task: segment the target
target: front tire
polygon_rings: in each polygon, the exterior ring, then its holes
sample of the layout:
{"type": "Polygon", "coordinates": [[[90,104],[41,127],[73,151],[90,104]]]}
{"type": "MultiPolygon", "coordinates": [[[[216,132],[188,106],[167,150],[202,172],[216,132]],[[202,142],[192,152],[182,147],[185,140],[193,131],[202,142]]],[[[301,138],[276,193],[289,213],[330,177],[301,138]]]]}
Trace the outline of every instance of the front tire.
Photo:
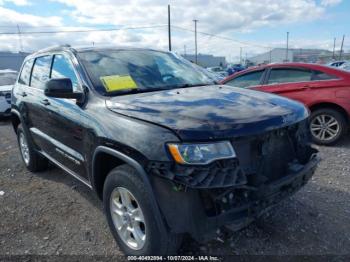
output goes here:
{"type": "Polygon", "coordinates": [[[122,251],[127,255],[158,255],[175,254],[179,245],[180,236],[170,233],[162,219],[161,223],[157,223],[157,214],[160,215],[158,207],[152,204],[151,193],[147,190],[145,185],[137,171],[128,165],[122,165],[112,170],[105,179],[103,196],[104,208],[110,229],[117,243],[122,251]]]}
{"type": "Polygon", "coordinates": [[[48,166],[48,160],[39,154],[34,148],[34,146],[32,142],[23,127],[21,123],[17,128],[17,138],[20,151],[22,159],[27,169],[32,172],[36,172],[45,170],[48,166]]]}
{"type": "Polygon", "coordinates": [[[346,121],[344,117],[341,113],[336,110],[328,108],[322,108],[324,109],[319,109],[312,112],[310,122],[310,129],[312,136],[313,140],[316,144],[323,145],[330,145],[336,143],[342,137],[346,130],[346,121]]]}

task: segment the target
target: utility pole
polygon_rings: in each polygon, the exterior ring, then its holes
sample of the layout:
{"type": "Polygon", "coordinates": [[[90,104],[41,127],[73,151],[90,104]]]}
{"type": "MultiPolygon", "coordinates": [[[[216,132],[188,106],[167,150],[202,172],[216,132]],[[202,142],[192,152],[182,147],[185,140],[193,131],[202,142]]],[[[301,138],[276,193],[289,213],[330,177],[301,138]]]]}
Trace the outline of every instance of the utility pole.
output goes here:
{"type": "Polygon", "coordinates": [[[240,47],[240,64],[242,64],[242,47],[240,47]]]}
{"type": "Polygon", "coordinates": [[[272,61],[272,49],[270,49],[269,54],[269,63],[273,62],[272,61]]]}
{"type": "Polygon", "coordinates": [[[184,45],[184,56],[186,56],[186,45],[184,45]]]}
{"type": "Polygon", "coordinates": [[[168,35],[169,47],[169,51],[173,50],[172,49],[171,44],[171,25],[170,10],[170,5],[168,5],[168,35]]]}
{"type": "Polygon", "coordinates": [[[198,55],[197,50],[198,52],[197,45],[197,24],[198,20],[196,19],[193,20],[195,27],[195,63],[198,64],[198,55]]]}
{"type": "Polygon", "coordinates": [[[21,33],[19,25],[17,23],[18,37],[20,49],[21,52],[23,52],[23,46],[21,37],[21,33]]]}
{"type": "Polygon", "coordinates": [[[287,36],[286,51],[286,60],[285,58],[286,62],[288,62],[288,58],[289,44],[289,32],[287,32],[287,36]]]}
{"type": "Polygon", "coordinates": [[[335,58],[335,48],[336,42],[336,38],[334,38],[333,51],[332,59],[334,60],[335,58]]]}
{"type": "Polygon", "coordinates": [[[345,36],[344,34],[343,36],[341,46],[339,58],[340,61],[342,57],[343,47],[345,36]]]}

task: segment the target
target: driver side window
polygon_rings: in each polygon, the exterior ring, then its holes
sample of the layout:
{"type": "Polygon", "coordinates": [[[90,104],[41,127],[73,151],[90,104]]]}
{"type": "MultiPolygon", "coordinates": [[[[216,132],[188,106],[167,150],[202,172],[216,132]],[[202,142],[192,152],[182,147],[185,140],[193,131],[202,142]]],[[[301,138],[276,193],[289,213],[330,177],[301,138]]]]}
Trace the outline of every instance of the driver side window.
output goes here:
{"type": "Polygon", "coordinates": [[[67,78],[71,79],[73,87],[73,91],[76,92],[80,90],[78,79],[74,71],[72,63],[63,55],[59,54],[58,54],[56,56],[55,54],[51,73],[51,78],[67,78]]]}

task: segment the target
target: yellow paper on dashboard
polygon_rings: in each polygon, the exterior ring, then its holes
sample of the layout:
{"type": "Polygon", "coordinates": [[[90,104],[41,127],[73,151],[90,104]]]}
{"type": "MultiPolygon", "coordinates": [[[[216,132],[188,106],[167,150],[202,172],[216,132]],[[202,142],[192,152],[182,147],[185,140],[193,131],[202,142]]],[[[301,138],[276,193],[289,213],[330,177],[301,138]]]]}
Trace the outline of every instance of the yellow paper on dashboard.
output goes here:
{"type": "Polygon", "coordinates": [[[109,76],[104,76],[100,77],[100,79],[104,86],[107,92],[111,92],[123,90],[132,89],[136,89],[137,85],[133,79],[130,75],[111,75],[109,76]]]}

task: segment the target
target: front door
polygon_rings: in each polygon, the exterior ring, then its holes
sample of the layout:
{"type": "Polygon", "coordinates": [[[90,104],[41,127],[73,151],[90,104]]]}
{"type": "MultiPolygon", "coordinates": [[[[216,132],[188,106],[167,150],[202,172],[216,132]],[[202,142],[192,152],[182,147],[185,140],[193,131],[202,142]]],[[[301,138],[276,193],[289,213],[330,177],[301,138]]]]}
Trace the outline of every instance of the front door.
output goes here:
{"type": "MultiPolygon", "coordinates": [[[[83,151],[83,132],[82,116],[83,112],[82,107],[78,105],[75,99],[51,98],[47,97],[50,104],[51,115],[47,133],[52,139],[52,147],[49,154],[59,162],[72,171],[81,176],[86,177],[85,163],[85,159],[83,151]]],[[[76,92],[82,92],[82,88],[79,83],[77,74],[75,73],[73,65],[68,55],[62,54],[54,54],[50,79],[59,78],[67,78],[71,79],[73,86],[73,90],[76,92]]]]}
{"type": "Polygon", "coordinates": [[[256,70],[245,73],[237,76],[230,80],[225,83],[225,85],[229,85],[234,87],[251,88],[255,88],[253,89],[260,87],[262,81],[264,77],[264,74],[265,70],[263,69],[261,70],[256,70]]]}

